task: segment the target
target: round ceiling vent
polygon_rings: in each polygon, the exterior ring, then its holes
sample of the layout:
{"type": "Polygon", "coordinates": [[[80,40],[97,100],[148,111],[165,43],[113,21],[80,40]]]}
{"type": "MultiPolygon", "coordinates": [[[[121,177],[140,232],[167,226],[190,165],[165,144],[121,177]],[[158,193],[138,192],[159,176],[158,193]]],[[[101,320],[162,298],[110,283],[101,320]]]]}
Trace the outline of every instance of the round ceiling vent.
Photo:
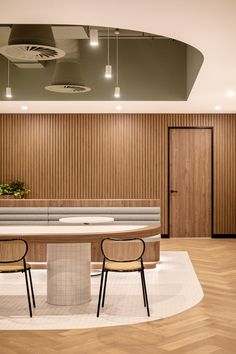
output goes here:
{"type": "Polygon", "coordinates": [[[83,93],[87,92],[91,90],[84,82],[81,76],[79,63],[77,61],[67,62],[67,61],[57,61],[54,71],[50,84],[45,87],[46,90],[59,93],[83,93]]]}
{"type": "Polygon", "coordinates": [[[53,84],[55,85],[50,85],[45,87],[46,90],[54,92],[63,93],[82,93],[86,92],[91,91],[91,88],[87,87],[86,86],[69,84],[65,85],[61,85],[53,84]]]}
{"type": "Polygon", "coordinates": [[[7,57],[21,60],[25,60],[29,61],[32,60],[39,61],[52,60],[60,58],[64,56],[65,52],[55,46],[55,42],[51,26],[47,25],[12,25],[11,31],[8,42],[8,45],[0,48],[0,52],[7,57]]]}
{"type": "Polygon", "coordinates": [[[52,60],[60,58],[64,56],[65,54],[63,50],[57,48],[44,45],[26,44],[17,44],[13,45],[9,45],[1,48],[1,54],[2,54],[10,58],[25,60],[38,60],[36,61],[44,60],[42,61],[48,60],[52,60]]]}

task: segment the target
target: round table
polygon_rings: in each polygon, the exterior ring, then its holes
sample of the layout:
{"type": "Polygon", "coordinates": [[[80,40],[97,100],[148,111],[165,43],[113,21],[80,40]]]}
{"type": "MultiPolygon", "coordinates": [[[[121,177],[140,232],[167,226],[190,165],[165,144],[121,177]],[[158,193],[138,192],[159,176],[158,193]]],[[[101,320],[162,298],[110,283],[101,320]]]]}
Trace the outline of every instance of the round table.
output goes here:
{"type": "Polygon", "coordinates": [[[106,237],[131,238],[139,237],[143,238],[156,235],[160,233],[160,224],[146,225],[111,225],[46,225],[28,225],[0,226],[0,239],[5,239],[15,237],[22,237],[28,242],[47,243],[47,302],[54,305],[78,305],[90,301],[91,293],[90,265],[91,259],[91,243],[99,241],[106,237]]]}
{"type": "Polygon", "coordinates": [[[100,217],[93,217],[85,216],[83,217],[64,217],[59,219],[59,221],[64,223],[81,224],[87,225],[94,224],[98,224],[109,223],[114,221],[114,218],[112,217],[104,217],[98,216],[100,217]]]}

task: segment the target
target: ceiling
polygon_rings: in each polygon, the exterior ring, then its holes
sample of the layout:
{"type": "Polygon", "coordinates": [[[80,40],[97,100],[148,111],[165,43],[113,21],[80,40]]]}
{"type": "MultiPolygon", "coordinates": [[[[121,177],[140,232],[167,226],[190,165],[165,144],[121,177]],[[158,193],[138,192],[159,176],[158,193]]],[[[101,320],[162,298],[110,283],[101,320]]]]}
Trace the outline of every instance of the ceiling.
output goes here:
{"type": "Polygon", "coordinates": [[[106,101],[22,101],[0,102],[0,112],[21,112],[21,104],[28,105],[28,112],[115,112],[118,105],[121,112],[174,112],[178,113],[223,112],[236,112],[236,74],[236,46],[235,42],[236,26],[236,0],[194,0],[190,2],[186,0],[149,0],[137,2],[133,0],[128,1],[122,0],[114,4],[107,0],[98,2],[94,0],[87,2],[75,0],[60,1],[60,7],[57,0],[50,1],[42,0],[37,4],[29,0],[23,0],[19,3],[15,0],[9,0],[1,5],[0,24],[18,23],[65,24],[70,25],[89,24],[95,26],[105,26],[123,28],[151,33],[179,40],[197,48],[204,55],[204,61],[198,76],[187,101],[160,101],[137,100],[121,101],[114,100],[106,101]]]}

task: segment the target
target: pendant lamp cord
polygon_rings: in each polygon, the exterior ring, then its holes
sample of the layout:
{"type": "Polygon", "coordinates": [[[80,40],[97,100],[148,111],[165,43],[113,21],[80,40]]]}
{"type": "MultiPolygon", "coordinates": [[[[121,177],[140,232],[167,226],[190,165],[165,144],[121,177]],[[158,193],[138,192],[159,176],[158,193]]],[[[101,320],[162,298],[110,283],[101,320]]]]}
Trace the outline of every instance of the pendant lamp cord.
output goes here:
{"type": "Polygon", "coordinates": [[[107,56],[108,54],[107,62],[109,66],[110,52],[110,45],[109,41],[110,37],[109,39],[110,35],[109,31],[110,33],[109,28],[108,26],[107,40],[108,39],[107,45],[108,51],[107,56]]]}
{"type": "Polygon", "coordinates": [[[118,77],[119,71],[118,67],[119,63],[118,58],[118,34],[116,34],[116,86],[119,86],[119,81],[118,77]]]}
{"type": "Polygon", "coordinates": [[[10,84],[10,62],[8,58],[8,88],[10,84]]]}

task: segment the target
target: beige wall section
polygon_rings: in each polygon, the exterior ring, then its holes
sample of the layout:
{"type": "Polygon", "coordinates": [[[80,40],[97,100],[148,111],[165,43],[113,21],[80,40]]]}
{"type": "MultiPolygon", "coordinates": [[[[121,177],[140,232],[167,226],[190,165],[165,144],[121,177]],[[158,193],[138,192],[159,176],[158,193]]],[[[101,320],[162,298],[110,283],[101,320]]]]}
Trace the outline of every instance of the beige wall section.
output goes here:
{"type": "Polygon", "coordinates": [[[0,119],[0,182],[6,181],[17,178],[24,181],[31,190],[30,198],[68,199],[161,199],[162,219],[162,233],[168,233],[168,195],[167,191],[168,181],[167,175],[168,159],[168,126],[183,126],[214,127],[214,234],[236,234],[236,181],[235,177],[236,153],[236,114],[101,114],[1,114],[0,119]]]}

